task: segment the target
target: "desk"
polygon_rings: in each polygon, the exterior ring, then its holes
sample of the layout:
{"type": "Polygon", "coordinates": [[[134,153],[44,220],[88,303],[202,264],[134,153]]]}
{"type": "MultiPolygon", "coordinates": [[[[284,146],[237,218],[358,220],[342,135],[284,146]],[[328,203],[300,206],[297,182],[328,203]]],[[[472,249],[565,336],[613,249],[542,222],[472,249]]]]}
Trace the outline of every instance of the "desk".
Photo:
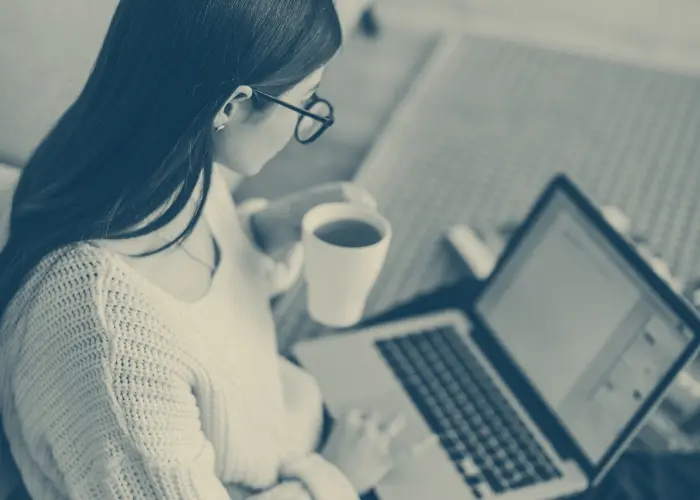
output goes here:
{"type": "MultiPolygon", "coordinates": [[[[700,469],[700,455],[656,454],[639,451],[630,451],[620,461],[598,488],[575,497],[569,500],[677,500],[693,498],[694,492],[700,491],[700,480],[695,473],[700,469]]],[[[361,327],[448,308],[467,310],[477,294],[481,283],[473,278],[467,277],[455,283],[400,305],[385,313],[369,318],[359,325],[361,327]]]]}

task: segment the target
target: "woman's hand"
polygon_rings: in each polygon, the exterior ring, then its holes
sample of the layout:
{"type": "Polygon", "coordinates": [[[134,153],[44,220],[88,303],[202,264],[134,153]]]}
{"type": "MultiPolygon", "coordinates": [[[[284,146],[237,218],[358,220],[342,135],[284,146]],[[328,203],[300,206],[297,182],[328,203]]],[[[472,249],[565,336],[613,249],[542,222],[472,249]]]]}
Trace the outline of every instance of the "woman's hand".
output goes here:
{"type": "Polygon", "coordinates": [[[414,458],[437,440],[434,436],[407,449],[395,449],[394,440],[403,430],[405,422],[400,415],[386,422],[382,421],[377,414],[364,414],[358,410],[352,410],[343,418],[336,422],[322,454],[324,458],[340,469],[352,483],[359,494],[363,494],[375,487],[388,472],[402,461],[414,458]]]}
{"type": "Polygon", "coordinates": [[[349,202],[365,204],[376,209],[376,201],[366,190],[350,182],[334,182],[320,185],[271,201],[267,207],[251,216],[250,225],[255,241],[259,248],[274,259],[279,261],[284,259],[293,246],[300,241],[302,230],[301,222],[305,214],[311,209],[320,204],[331,202],[349,202]]]}

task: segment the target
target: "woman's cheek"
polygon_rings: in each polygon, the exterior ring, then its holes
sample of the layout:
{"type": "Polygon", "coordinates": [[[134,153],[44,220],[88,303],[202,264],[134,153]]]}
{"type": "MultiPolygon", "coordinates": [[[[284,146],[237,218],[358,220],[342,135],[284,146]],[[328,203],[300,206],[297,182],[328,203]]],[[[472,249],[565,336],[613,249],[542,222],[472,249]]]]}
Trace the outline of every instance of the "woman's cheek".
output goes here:
{"type": "Polygon", "coordinates": [[[279,112],[279,116],[276,121],[277,127],[277,133],[280,138],[280,150],[282,149],[293,139],[299,116],[295,113],[280,107],[279,112]]]}
{"type": "Polygon", "coordinates": [[[244,176],[249,177],[258,174],[270,160],[280,153],[293,138],[296,125],[298,119],[297,114],[283,108],[278,108],[266,118],[256,123],[250,123],[234,130],[228,130],[224,129],[215,141],[215,159],[232,170],[244,176]]]}

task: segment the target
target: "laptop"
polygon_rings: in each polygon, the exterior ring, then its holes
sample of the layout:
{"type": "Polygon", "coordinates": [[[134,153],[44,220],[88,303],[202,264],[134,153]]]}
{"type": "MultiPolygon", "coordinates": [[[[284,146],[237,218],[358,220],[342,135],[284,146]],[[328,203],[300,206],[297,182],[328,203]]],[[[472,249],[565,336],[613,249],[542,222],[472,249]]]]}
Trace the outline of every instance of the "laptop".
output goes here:
{"type": "Polygon", "coordinates": [[[700,337],[700,319],[694,309],[654,273],[629,242],[608,224],[599,211],[565,175],[558,175],[548,184],[503,252],[475,300],[463,310],[446,310],[299,343],[293,351],[300,363],[317,379],[332,417],[340,417],[352,407],[390,417],[402,412],[408,422],[396,445],[402,448],[437,435],[433,447],[391,471],[375,490],[381,500],[473,499],[542,500],[571,495],[598,484],[619,458],[679,372],[696,354],[700,337]]]}

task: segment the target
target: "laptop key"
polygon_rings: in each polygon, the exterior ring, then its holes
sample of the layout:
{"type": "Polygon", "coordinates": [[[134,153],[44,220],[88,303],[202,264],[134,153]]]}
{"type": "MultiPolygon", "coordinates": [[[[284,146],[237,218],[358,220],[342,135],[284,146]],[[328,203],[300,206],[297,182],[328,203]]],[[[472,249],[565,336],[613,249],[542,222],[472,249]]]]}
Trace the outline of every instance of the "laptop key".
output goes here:
{"type": "Polygon", "coordinates": [[[486,469],[481,472],[490,486],[491,490],[496,493],[500,493],[504,491],[502,484],[498,479],[494,473],[492,469],[486,469]]]}
{"type": "Polygon", "coordinates": [[[509,485],[509,489],[514,489],[526,487],[535,484],[535,479],[531,476],[522,475],[518,474],[518,475],[514,476],[512,481],[509,485]]]}
{"type": "Polygon", "coordinates": [[[467,457],[460,462],[460,466],[465,475],[470,476],[477,476],[481,474],[481,470],[471,458],[467,457]]]}

